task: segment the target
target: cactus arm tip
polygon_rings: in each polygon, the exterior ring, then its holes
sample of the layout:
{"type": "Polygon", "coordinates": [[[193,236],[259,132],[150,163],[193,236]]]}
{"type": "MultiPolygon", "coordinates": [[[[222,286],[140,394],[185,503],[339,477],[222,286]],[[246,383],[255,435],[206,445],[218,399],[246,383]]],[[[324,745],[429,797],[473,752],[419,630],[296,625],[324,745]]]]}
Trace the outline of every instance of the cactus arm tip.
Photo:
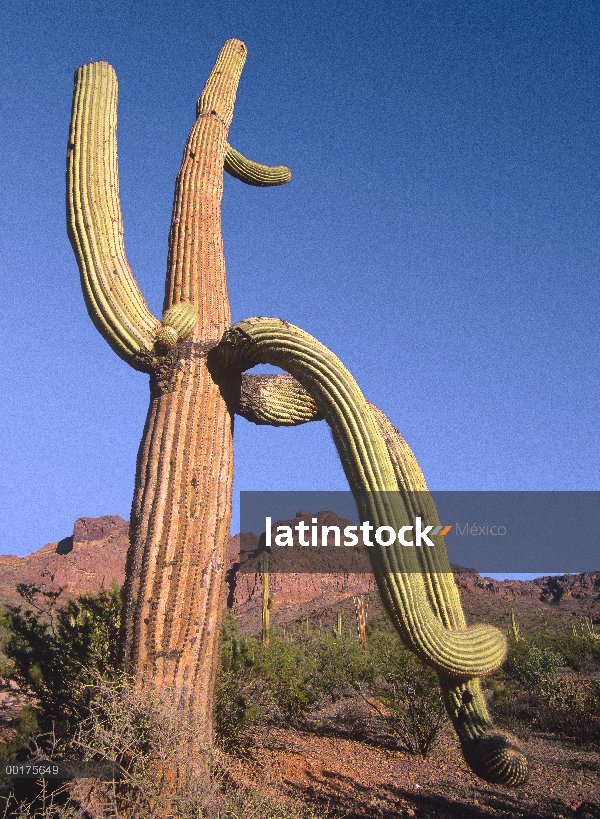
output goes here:
{"type": "Polygon", "coordinates": [[[489,782],[514,787],[519,787],[527,781],[529,774],[529,765],[527,757],[517,739],[508,733],[490,729],[478,737],[470,739],[461,738],[461,746],[465,760],[474,773],[489,782]]]}
{"type": "Polygon", "coordinates": [[[247,46],[239,39],[229,39],[223,45],[196,105],[196,116],[214,116],[221,120],[226,129],[231,125],[235,98],[239,81],[247,56],[247,46]]]}
{"type": "Polygon", "coordinates": [[[228,144],[224,164],[224,169],[227,173],[240,181],[252,186],[265,187],[283,185],[290,181],[293,172],[285,165],[269,166],[261,164],[249,159],[228,144]]]}
{"type": "Polygon", "coordinates": [[[198,314],[196,308],[191,304],[187,302],[181,302],[174,305],[163,313],[162,320],[158,328],[155,338],[155,344],[160,348],[172,349],[178,342],[189,337],[193,331],[197,323],[198,314]]]}

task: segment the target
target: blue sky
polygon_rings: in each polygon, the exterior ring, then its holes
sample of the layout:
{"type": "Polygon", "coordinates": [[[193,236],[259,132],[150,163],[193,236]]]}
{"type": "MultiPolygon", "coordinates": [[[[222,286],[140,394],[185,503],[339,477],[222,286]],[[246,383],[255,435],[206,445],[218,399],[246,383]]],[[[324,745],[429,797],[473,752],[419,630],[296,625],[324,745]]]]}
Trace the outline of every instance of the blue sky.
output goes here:
{"type": "MultiPolygon", "coordinates": [[[[344,361],[369,399],[386,412],[412,445],[431,488],[442,490],[599,490],[599,365],[600,159],[600,8],[596,2],[429,0],[400,2],[204,2],[5,0],[0,15],[0,130],[3,189],[0,206],[2,459],[0,494],[0,553],[25,554],[69,534],[77,516],[129,515],[137,450],[148,405],[147,376],[133,371],[110,351],[86,313],[65,224],[65,156],[74,70],[89,59],[110,61],[119,76],[119,160],[127,255],[152,311],[161,313],[173,186],[198,96],[222,43],[231,36],[244,40],[250,51],[239,88],[229,142],[259,162],[290,165],[294,179],[283,188],[262,190],[225,178],[223,227],[233,321],[253,315],[281,316],[316,336],[344,361]]],[[[325,422],[291,430],[260,428],[238,419],[235,431],[235,490],[339,490],[347,487],[325,422]]]]}

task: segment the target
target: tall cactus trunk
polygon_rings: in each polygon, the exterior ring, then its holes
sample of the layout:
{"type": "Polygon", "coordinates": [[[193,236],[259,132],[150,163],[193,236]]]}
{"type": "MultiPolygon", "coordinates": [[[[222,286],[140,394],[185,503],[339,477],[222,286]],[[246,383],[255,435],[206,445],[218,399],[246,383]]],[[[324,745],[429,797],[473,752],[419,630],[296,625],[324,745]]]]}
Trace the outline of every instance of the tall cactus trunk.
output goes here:
{"type": "Polygon", "coordinates": [[[136,483],[131,519],[131,542],[127,560],[124,602],[123,657],[125,667],[133,671],[139,683],[151,681],[158,687],[176,687],[183,692],[191,713],[201,714],[203,736],[210,737],[210,711],[215,679],[221,600],[224,578],[224,565],[231,513],[232,453],[231,419],[224,400],[207,371],[205,360],[192,358],[185,362],[178,387],[174,392],[161,395],[154,387],[150,408],[138,459],[136,483]]]}
{"type": "Polygon", "coordinates": [[[228,128],[233,114],[233,100],[247,51],[240,41],[229,41],[221,52],[198,103],[197,118],[188,138],[176,187],[170,235],[164,310],[184,301],[194,306],[199,317],[190,340],[181,343],[178,355],[163,372],[152,377],[150,408],[139,452],[131,524],[131,543],[127,559],[124,612],[123,659],[140,683],[150,680],[159,687],[181,690],[184,708],[199,721],[199,731],[208,743],[211,736],[211,707],[215,682],[225,560],[230,526],[233,470],[232,419],[227,402],[207,368],[206,351],[217,343],[231,322],[221,232],[221,203],[228,128]]]}

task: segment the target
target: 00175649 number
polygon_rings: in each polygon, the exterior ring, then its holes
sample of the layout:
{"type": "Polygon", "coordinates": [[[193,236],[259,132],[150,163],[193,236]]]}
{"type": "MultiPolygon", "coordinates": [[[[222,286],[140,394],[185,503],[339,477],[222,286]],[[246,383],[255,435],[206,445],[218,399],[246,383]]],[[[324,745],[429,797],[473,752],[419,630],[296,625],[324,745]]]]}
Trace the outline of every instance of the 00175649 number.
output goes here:
{"type": "Polygon", "coordinates": [[[74,762],[33,761],[29,762],[4,762],[0,767],[0,776],[11,778],[29,778],[33,779],[50,778],[65,779],[88,778],[119,779],[119,767],[117,763],[92,761],[86,762],[79,761],[74,762]]]}

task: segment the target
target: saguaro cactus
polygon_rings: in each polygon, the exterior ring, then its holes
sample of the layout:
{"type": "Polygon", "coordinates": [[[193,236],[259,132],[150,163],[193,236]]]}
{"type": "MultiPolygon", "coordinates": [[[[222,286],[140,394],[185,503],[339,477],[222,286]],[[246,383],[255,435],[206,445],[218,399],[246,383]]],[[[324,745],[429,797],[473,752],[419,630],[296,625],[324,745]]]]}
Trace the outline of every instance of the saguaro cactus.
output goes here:
{"type": "Polygon", "coordinates": [[[509,625],[507,631],[507,636],[517,642],[521,639],[520,632],[520,628],[518,624],[513,610],[511,610],[510,615],[509,625]]]}
{"type": "Polygon", "coordinates": [[[262,554],[262,593],[261,616],[261,637],[264,645],[268,645],[270,641],[271,628],[270,627],[270,612],[275,598],[269,595],[269,561],[268,552],[262,554]]]}
{"type": "Polygon", "coordinates": [[[367,639],[366,626],[367,620],[368,602],[363,595],[353,597],[354,598],[357,626],[357,632],[362,646],[365,651],[367,648],[367,639]]]}
{"type": "MultiPolygon", "coordinates": [[[[139,684],[178,691],[182,710],[196,724],[200,745],[209,746],[212,738],[212,698],[215,680],[225,556],[231,510],[233,416],[236,412],[257,423],[289,425],[325,418],[331,427],[340,457],[363,518],[399,529],[416,511],[435,524],[436,512],[432,500],[413,501],[412,490],[427,490],[415,458],[388,419],[365,400],[356,383],[336,357],[309,335],[278,319],[248,319],[231,329],[221,232],[222,179],[224,170],[247,184],[266,186],[286,183],[292,174],[285,166],[271,168],[248,160],[226,143],[238,84],[247,49],[239,40],[226,41],[201,94],[176,184],[167,266],[163,319],[151,315],[125,257],[116,154],[117,78],[107,62],[85,64],[76,73],[67,162],[68,230],[80,270],[85,302],[94,324],[116,353],[134,368],[150,374],[150,407],[139,451],[131,521],[131,542],[127,557],[122,640],[122,660],[139,684]],[[247,376],[242,372],[260,361],[279,365],[292,376],[247,376]]],[[[505,638],[496,630],[482,625],[467,628],[441,538],[435,550],[420,563],[398,549],[380,549],[374,558],[375,576],[382,599],[405,643],[438,671],[448,707],[469,764],[486,779],[515,784],[526,778],[527,761],[511,738],[494,732],[476,678],[498,667],[505,655],[505,638]]]]}
{"type": "Polygon", "coordinates": [[[291,178],[288,168],[270,169],[248,160],[228,146],[227,137],[239,78],[246,58],[246,46],[236,39],[225,42],[197,104],[197,117],[188,138],[176,186],[170,234],[163,321],[151,315],[125,257],[117,166],[116,139],[117,80],[113,68],[103,61],[84,65],[76,72],[67,162],[68,230],[80,269],[83,292],[93,323],[115,351],[134,368],[151,374],[150,407],[139,452],[131,522],[131,545],[127,556],[122,660],[140,681],[181,690],[186,709],[198,720],[198,731],[208,743],[210,738],[225,553],[229,535],[232,476],[232,420],[227,393],[216,384],[207,367],[207,351],[219,341],[230,322],[221,231],[221,204],[224,167],[249,184],[280,184],[291,178]]]}

